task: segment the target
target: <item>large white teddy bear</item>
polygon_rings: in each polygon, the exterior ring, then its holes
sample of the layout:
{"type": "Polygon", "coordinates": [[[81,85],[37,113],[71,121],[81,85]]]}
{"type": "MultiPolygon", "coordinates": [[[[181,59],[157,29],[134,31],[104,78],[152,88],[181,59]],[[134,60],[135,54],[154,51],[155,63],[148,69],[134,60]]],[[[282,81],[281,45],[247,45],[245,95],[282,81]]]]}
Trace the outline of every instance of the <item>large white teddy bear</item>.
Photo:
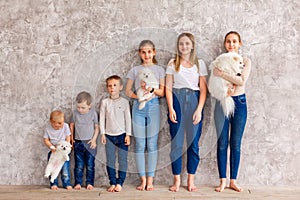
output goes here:
{"type": "Polygon", "coordinates": [[[208,83],[208,89],[211,95],[220,101],[225,115],[228,117],[234,114],[235,105],[232,97],[228,95],[228,90],[232,85],[233,84],[226,80],[221,77],[215,76],[213,73],[213,69],[217,67],[217,68],[221,70],[225,73],[230,74],[236,76],[240,76],[244,65],[242,56],[237,53],[231,52],[227,53],[224,53],[220,55],[210,64],[209,69],[211,70],[211,74],[208,83]]]}

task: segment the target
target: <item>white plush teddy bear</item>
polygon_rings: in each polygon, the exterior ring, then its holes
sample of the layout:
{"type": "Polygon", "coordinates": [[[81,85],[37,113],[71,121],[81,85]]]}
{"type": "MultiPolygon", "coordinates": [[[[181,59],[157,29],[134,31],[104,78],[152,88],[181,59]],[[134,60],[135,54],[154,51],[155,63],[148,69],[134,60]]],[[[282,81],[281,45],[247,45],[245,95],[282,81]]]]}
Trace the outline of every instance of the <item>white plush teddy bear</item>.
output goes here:
{"type": "Polygon", "coordinates": [[[220,55],[210,64],[209,69],[211,70],[211,74],[208,83],[208,89],[211,95],[220,101],[225,115],[228,117],[234,114],[235,105],[234,101],[232,97],[228,95],[228,92],[229,86],[232,86],[232,83],[220,77],[215,76],[213,73],[213,69],[216,67],[221,70],[225,73],[230,74],[234,76],[240,76],[244,65],[242,56],[237,53],[231,52],[227,53],[224,53],[220,55]]]}
{"type": "MultiPolygon", "coordinates": [[[[139,75],[139,80],[145,82],[145,88],[147,89],[150,87],[156,89],[160,88],[159,87],[159,83],[154,74],[153,71],[146,67],[144,69],[140,70],[139,75]]],[[[137,91],[138,101],[140,102],[139,107],[140,110],[144,108],[147,102],[148,101],[155,96],[153,92],[154,91],[151,91],[145,90],[140,87],[137,91]]]]}
{"type": "Polygon", "coordinates": [[[48,178],[50,175],[51,177],[50,181],[53,183],[54,181],[58,176],[65,161],[69,161],[69,155],[71,151],[72,147],[70,143],[66,141],[60,141],[56,146],[56,151],[53,153],[51,155],[45,170],[45,174],[44,176],[48,178]]]}

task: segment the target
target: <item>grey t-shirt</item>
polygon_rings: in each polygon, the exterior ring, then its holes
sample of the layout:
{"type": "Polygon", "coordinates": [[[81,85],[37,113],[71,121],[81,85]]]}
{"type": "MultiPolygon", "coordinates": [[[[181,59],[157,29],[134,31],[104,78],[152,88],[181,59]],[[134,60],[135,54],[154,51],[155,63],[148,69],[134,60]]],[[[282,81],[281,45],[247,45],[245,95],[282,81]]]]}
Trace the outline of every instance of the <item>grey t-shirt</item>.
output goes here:
{"type": "Polygon", "coordinates": [[[62,128],[58,130],[53,129],[53,128],[50,123],[48,124],[47,125],[44,134],[43,138],[49,138],[51,143],[54,145],[58,145],[56,144],[61,141],[65,141],[67,136],[71,135],[70,129],[67,123],[64,123],[63,128],[62,128]]]}
{"type": "Polygon", "coordinates": [[[96,111],[92,108],[88,113],[84,114],[80,114],[77,109],[73,111],[73,114],[71,118],[71,123],[74,123],[75,125],[75,137],[73,137],[77,140],[91,140],[94,134],[95,123],[96,124],[98,124],[98,115],[96,111]]]}
{"type": "MultiPolygon", "coordinates": [[[[136,91],[140,86],[140,81],[138,75],[139,77],[139,71],[145,68],[145,66],[140,65],[132,68],[127,74],[126,78],[128,78],[134,81],[136,91]]],[[[146,67],[153,71],[157,80],[161,80],[160,79],[165,77],[165,72],[164,68],[158,65],[154,65],[146,67]]]]}

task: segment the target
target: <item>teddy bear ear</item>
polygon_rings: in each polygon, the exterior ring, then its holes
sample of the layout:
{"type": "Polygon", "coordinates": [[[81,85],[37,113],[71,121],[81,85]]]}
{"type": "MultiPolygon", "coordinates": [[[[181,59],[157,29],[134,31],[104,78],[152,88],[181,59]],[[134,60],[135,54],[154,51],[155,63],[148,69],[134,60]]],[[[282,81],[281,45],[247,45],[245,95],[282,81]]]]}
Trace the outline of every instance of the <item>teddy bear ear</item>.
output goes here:
{"type": "Polygon", "coordinates": [[[239,57],[235,56],[234,58],[233,56],[234,61],[239,61],[239,57]]]}

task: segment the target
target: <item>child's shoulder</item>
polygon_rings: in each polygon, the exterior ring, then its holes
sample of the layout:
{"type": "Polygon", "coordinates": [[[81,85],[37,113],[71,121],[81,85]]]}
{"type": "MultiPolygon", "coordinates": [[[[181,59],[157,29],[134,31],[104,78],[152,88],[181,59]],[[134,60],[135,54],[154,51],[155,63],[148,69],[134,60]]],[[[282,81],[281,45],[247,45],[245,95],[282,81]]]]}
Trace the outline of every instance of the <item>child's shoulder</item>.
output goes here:
{"type": "Polygon", "coordinates": [[[142,65],[137,65],[133,67],[132,66],[131,71],[138,71],[144,68],[142,65]]]}
{"type": "Polygon", "coordinates": [[[171,58],[168,63],[167,66],[169,67],[170,66],[174,66],[175,64],[175,58],[171,58]]]}
{"type": "Polygon", "coordinates": [[[159,70],[164,70],[164,67],[160,65],[156,65],[159,70]]]}
{"type": "Polygon", "coordinates": [[[124,97],[120,96],[120,99],[125,102],[129,102],[129,100],[124,97]]]}
{"type": "Polygon", "coordinates": [[[101,100],[101,103],[105,103],[109,101],[110,101],[110,97],[108,96],[104,98],[101,100]]]}

